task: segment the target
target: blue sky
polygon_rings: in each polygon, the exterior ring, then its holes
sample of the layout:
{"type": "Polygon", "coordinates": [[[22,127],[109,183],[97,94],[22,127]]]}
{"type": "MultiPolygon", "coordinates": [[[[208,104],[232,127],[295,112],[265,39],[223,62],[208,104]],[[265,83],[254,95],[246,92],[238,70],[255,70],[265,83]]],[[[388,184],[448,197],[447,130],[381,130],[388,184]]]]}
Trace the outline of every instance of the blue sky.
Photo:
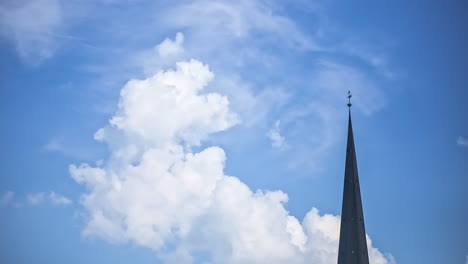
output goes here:
{"type": "Polygon", "coordinates": [[[4,1],[0,5],[0,116],[2,120],[0,182],[0,261],[11,263],[335,263],[341,206],[347,123],[346,91],[353,91],[353,121],[367,233],[372,240],[371,255],[372,263],[466,263],[468,259],[467,212],[468,161],[468,66],[467,4],[462,1],[355,1],[351,3],[335,1],[250,1],[38,0],[4,1]]]}

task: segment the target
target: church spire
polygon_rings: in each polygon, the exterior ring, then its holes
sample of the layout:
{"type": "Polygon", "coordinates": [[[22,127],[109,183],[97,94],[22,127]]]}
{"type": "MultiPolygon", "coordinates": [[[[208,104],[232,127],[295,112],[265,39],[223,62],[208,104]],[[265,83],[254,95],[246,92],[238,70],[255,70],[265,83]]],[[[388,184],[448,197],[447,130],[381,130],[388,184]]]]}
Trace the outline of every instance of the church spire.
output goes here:
{"type": "Polygon", "coordinates": [[[357,163],[356,158],[350,109],[352,105],[350,99],[352,95],[348,91],[348,105],[349,109],[348,132],[345,171],[342,208],[338,260],[338,264],[369,264],[366,236],[363,213],[360,190],[357,163]]]}

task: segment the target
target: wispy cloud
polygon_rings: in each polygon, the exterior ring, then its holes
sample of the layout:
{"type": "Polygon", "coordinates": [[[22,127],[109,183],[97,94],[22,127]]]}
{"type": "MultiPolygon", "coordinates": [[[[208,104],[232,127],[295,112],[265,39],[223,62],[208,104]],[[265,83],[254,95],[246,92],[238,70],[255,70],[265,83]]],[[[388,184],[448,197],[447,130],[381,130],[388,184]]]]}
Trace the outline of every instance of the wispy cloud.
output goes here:
{"type": "Polygon", "coordinates": [[[176,35],[175,40],[171,40],[170,38],[166,38],[163,42],[158,45],[157,44],[157,48],[158,54],[162,57],[176,56],[179,55],[184,52],[183,44],[184,40],[184,35],[181,33],[179,31],[176,35]]]}
{"type": "Polygon", "coordinates": [[[49,139],[49,141],[42,146],[42,150],[46,152],[55,152],[65,156],[74,158],[83,159],[91,159],[97,157],[97,151],[86,148],[87,146],[86,141],[83,142],[83,139],[76,138],[76,136],[54,136],[49,139]]]}
{"type": "Polygon", "coordinates": [[[458,136],[457,142],[456,140],[457,145],[464,147],[468,147],[468,139],[465,138],[461,136],[459,138],[458,136]]]}
{"type": "Polygon", "coordinates": [[[280,120],[277,120],[274,125],[274,126],[267,134],[268,138],[270,139],[272,143],[272,147],[275,148],[280,149],[285,147],[285,139],[280,133],[280,120]]]}
{"type": "Polygon", "coordinates": [[[48,143],[43,146],[43,149],[47,151],[51,151],[64,152],[65,150],[63,144],[60,139],[56,138],[52,138],[48,143]]]}
{"type": "Polygon", "coordinates": [[[11,1],[7,0],[0,3],[0,34],[12,41],[21,57],[27,61],[36,64],[49,57],[52,56],[57,47],[57,42],[55,37],[58,29],[62,21],[62,10],[59,0],[37,0],[11,1]]]}
{"type": "Polygon", "coordinates": [[[48,197],[50,202],[54,205],[68,205],[72,203],[73,202],[69,199],[65,197],[54,192],[50,192],[48,197]]]}
{"type": "Polygon", "coordinates": [[[47,195],[43,192],[39,192],[41,193],[32,193],[27,195],[26,198],[27,203],[31,205],[36,205],[41,204],[44,200],[46,196],[47,195]]]}
{"type": "Polygon", "coordinates": [[[10,191],[5,191],[0,197],[0,207],[6,207],[13,204],[14,202],[14,192],[10,191]]]}
{"type": "Polygon", "coordinates": [[[53,205],[62,206],[70,205],[72,202],[71,200],[67,198],[52,191],[47,193],[45,192],[31,193],[26,196],[26,200],[29,205],[38,205],[44,203],[49,203],[53,205]]]}
{"type": "Polygon", "coordinates": [[[315,95],[319,96],[321,102],[326,102],[327,104],[334,105],[337,103],[343,104],[343,100],[344,96],[348,90],[352,90],[354,106],[366,114],[369,115],[380,109],[385,105],[386,101],[384,93],[375,83],[368,78],[364,72],[359,69],[343,64],[326,60],[320,60],[321,67],[315,74],[313,77],[314,83],[317,90],[315,90],[315,95]]]}
{"type": "Polygon", "coordinates": [[[164,19],[172,25],[180,27],[188,27],[197,31],[198,35],[215,34],[225,39],[240,38],[248,38],[260,31],[269,34],[289,47],[304,50],[320,50],[319,45],[315,43],[315,40],[301,30],[292,20],[273,11],[274,4],[264,1],[249,1],[245,0],[237,1],[202,1],[193,1],[176,6],[169,10],[164,19]]]}

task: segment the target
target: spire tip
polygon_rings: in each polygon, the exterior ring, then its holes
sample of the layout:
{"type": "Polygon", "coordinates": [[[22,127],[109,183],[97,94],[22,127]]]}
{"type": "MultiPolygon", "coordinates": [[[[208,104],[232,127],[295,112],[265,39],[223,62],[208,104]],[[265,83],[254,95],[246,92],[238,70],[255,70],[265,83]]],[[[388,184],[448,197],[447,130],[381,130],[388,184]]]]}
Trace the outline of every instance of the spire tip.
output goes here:
{"type": "Polygon", "coordinates": [[[348,94],[347,99],[348,97],[348,102],[347,106],[350,108],[352,105],[350,101],[350,100],[352,96],[351,92],[348,90],[348,94]]]}

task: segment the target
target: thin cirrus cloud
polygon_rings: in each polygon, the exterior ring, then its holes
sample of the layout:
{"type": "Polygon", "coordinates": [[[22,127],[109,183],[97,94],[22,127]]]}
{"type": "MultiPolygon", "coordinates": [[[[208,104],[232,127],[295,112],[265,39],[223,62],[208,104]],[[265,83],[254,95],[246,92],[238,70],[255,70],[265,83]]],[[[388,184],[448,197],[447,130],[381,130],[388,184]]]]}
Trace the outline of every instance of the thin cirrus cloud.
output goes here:
{"type": "Polygon", "coordinates": [[[43,60],[52,56],[58,47],[57,40],[57,31],[60,27],[62,22],[62,8],[59,0],[39,0],[11,1],[7,0],[0,3],[0,34],[9,39],[13,42],[21,58],[33,64],[39,63],[43,60]]]}
{"type": "Polygon", "coordinates": [[[271,5],[264,1],[248,1],[244,0],[238,1],[234,4],[228,1],[193,1],[170,8],[164,18],[169,24],[180,27],[188,27],[198,31],[199,35],[213,34],[214,33],[228,39],[230,38],[247,39],[251,37],[259,31],[271,34],[271,37],[281,41],[289,47],[304,50],[313,50],[315,51],[323,49],[315,42],[315,40],[301,31],[293,21],[286,17],[273,13],[271,5]]]}
{"type": "Polygon", "coordinates": [[[458,136],[457,142],[456,140],[457,145],[464,147],[468,147],[468,139],[465,138],[461,136],[459,138],[458,136]]]}
{"type": "Polygon", "coordinates": [[[7,207],[11,206],[16,207],[20,207],[26,204],[29,205],[34,206],[42,204],[50,204],[56,206],[67,206],[73,203],[69,198],[52,191],[50,192],[44,192],[28,193],[23,201],[22,199],[19,200],[15,199],[16,194],[12,191],[4,191],[0,196],[0,207],[7,207]]]}
{"type": "Polygon", "coordinates": [[[47,203],[58,206],[65,206],[69,205],[73,202],[72,201],[64,196],[63,196],[52,191],[47,193],[43,192],[31,193],[26,196],[26,200],[27,204],[32,205],[39,205],[45,203],[47,203]]]}
{"type": "Polygon", "coordinates": [[[14,192],[12,191],[6,191],[2,193],[0,197],[0,207],[6,207],[10,205],[14,204],[14,192]]]}
{"type": "Polygon", "coordinates": [[[285,147],[286,145],[285,138],[280,133],[280,120],[277,120],[275,123],[273,128],[271,128],[267,134],[268,137],[270,138],[272,147],[275,148],[280,149],[285,147]]]}
{"type": "Polygon", "coordinates": [[[96,157],[96,153],[86,147],[86,145],[78,141],[75,137],[53,136],[47,143],[42,146],[42,151],[53,153],[57,153],[64,156],[71,157],[79,159],[87,159],[96,157]]]}

